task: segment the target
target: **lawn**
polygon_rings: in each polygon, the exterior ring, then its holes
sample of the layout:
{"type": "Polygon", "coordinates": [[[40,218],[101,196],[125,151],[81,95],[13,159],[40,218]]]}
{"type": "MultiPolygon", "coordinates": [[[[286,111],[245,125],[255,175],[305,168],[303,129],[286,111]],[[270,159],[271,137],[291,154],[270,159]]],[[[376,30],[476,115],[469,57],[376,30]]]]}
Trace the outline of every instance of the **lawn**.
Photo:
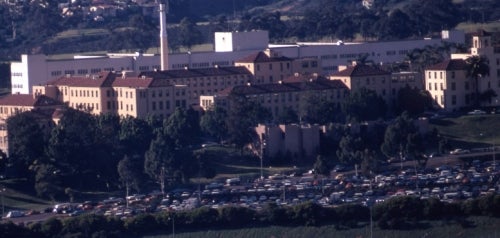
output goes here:
{"type": "Polygon", "coordinates": [[[500,145],[500,115],[496,114],[487,114],[485,115],[468,115],[455,118],[447,118],[431,121],[431,127],[435,127],[439,131],[440,135],[450,140],[453,145],[460,146],[465,148],[484,147],[492,146],[493,144],[500,145]]]}
{"type": "Polygon", "coordinates": [[[51,202],[40,198],[36,197],[33,189],[28,186],[25,180],[21,179],[10,179],[6,180],[0,181],[0,185],[2,204],[3,209],[6,212],[10,210],[42,210],[47,207],[51,205],[51,202]]]}
{"type": "MultiPolygon", "coordinates": [[[[274,226],[254,228],[233,229],[223,230],[208,230],[193,232],[177,232],[174,237],[183,238],[190,238],[199,237],[212,238],[229,237],[250,238],[257,237],[292,238],[313,237],[317,238],[344,237],[348,238],[357,237],[363,238],[370,237],[370,228],[367,223],[358,228],[346,229],[340,229],[334,225],[328,225],[316,227],[288,227],[274,226]]],[[[439,221],[423,222],[421,228],[412,230],[381,230],[374,226],[372,237],[396,238],[397,237],[413,238],[432,237],[451,237],[455,238],[464,237],[470,238],[479,237],[490,237],[494,238],[500,236],[500,230],[498,230],[498,226],[500,219],[496,218],[480,217],[472,217],[467,219],[468,223],[466,227],[460,225],[455,222],[439,221]]],[[[144,237],[150,238],[165,238],[172,237],[171,233],[144,237]]]]}

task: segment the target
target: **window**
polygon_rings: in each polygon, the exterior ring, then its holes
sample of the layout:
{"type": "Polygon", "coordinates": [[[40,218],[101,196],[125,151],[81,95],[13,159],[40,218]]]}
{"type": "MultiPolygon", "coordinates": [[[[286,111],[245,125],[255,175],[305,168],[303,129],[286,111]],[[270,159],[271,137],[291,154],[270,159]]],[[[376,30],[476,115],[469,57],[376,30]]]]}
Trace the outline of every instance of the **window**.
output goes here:
{"type": "Polygon", "coordinates": [[[456,105],[456,95],[452,95],[452,105],[456,105]]]}
{"type": "Polygon", "coordinates": [[[456,90],[456,86],[455,82],[452,82],[451,85],[451,90],[454,90],[452,91],[456,90]]]}
{"type": "Polygon", "coordinates": [[[464,84],[465,90],[469,90],[469,82],[465,82],[465,86],[464,84]]]}
{"type": "Polygon", "coordinates": [[[454,79],[455,77],[455,72],[453,70],[451,73],[451,78],[454,79]]]}
{"type": "Polygon", "coordinates": [[[152,110],[155,111],[156,109],[156,102],[152,102],[152,110]]]}
{"type": "Polygon", "coordinates": [[[272,64],[273,63],[269,64],[269,70],[272,70],[273,66],[272,68],[272,64]]]}
{"type": "Polygon", "coordinates": [[[429,83],[428,88],[428,90],[432,90],[432,83],[429,83]]]}
{"type": "Polygon", "coordinates": [[[440,90],[443,90],[443,83],[440,83],[440,90]]]}
{"type": "Polygon", "coordinates": [[[443,79],[443,72],[440,72],[440,79],[443,79]]]}

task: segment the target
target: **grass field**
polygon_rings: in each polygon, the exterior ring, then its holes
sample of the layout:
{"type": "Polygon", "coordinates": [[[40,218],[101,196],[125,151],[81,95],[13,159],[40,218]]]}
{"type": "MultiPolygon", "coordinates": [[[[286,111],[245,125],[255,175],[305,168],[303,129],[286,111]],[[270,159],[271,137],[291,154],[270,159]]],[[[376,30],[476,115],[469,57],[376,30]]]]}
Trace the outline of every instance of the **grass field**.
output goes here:
{"type": "Polygon", "coordinates": [[[455,118],[447,118],[431,121],[431,126],[437,128],[440,134],[441,135],[449,139],[452,145],[459,146],[466,148],[483,147],[493,146],[493,144],[500,145],[500,115],[496,114],[488,114],[486,115],[468,115],[455,118]]]}
{"type": "Polygon", "coordinates": [[[51,202],[40,198],[36,197],[32,187],[28,187],[25,180],[17,179],[12,179],[10,180],[6,180],[0,181],[1,200],[2,204],[2,209],[6,212],[10,210],[42,210],[47,207],[51,205],[51,202]]]}
{"type": "Polygon", "coordinates": [[[475,32],[479,29],[482,29],[489,32],[499,32],[500,30],[500,23],[498,20],[497,22],[481,23],[461,23],[458,25],[457,25],[456,29],[461,30],[462,30],[467,33],[474,32],[475,32]]]}
{"type": "MultiPolygon", "coordinates": [[[[265,237],[280,238],[307,238],[311,237],[318,238],[365,238],[370,237],[370,228],[369,224],[365,224],[361,227],[346,230],[338,229],[333,225],[329,225],[316,227],[281,227],[275,226],[256,228],[248,228],[233,230],[210,230],[194,232],[177,232],[174,237],[181,238],[193,238],[197,237],[212,238],[228,238],[232,237],[245,238],[265,237]]],[[[422,223],[422,228],[411,230],[381,230],[374,227],[372,237],[383,238],[397,238],[401,237],[410,238],[438,237],[443,238],[459,238],[463,237],[472,238],[478,237],[483,238],[496,238],[500,237],[500,229],[497,228],[500,223],[500,218],[476,217],[472,217],[468,219],[470,226],[464,227],[453,222],[441,221],[435,221],[422,223]]],[[[148,238],[167,238],[172,237],[172,233],[148,236],[144,236],[148,238]]]]}

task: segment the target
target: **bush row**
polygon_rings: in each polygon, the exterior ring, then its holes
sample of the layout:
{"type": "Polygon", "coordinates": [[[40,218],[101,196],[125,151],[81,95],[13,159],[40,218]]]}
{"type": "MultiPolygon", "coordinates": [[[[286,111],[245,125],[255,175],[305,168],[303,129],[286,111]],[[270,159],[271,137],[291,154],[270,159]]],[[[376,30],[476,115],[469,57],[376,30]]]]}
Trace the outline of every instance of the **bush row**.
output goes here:
{"type": "Polygon", "coordinates": [[[216,209],[205,207],[183,212],[165,212],[154,214],[141,214],[131,218],[121,219],[89,214],[74,218],[62,219],[52,218],[44,222],[27,225],[16,225],[11,222],[0,224],[0,237],[135,237],[155,233],[169,233],[175,224],[175,229],[181,231],[190,231],[208,229],[236,229],[246,227],[277,225],[286,226],[318,226],[328,224],[334,224],[346,228],[358,226],[359,222],[368,222],[372,216],[373,221],[382,229],[413,229],[418,228],[418,222],[425,220],[456,219],[462,221],[468,216],[476,215],[500,217],[500,195],[490,195],[476,199],[464,201],[459,203],[445,203],[433,198],[424,200],[414,197],[396,197],[375,205],[371,208],[359,205],[342,205],[337,207],[325,208],[310,202],[291,207],[280,207],[273,203],[267,204],[265,208],[258,211],[240,206],[229,206],[216,209]]]}

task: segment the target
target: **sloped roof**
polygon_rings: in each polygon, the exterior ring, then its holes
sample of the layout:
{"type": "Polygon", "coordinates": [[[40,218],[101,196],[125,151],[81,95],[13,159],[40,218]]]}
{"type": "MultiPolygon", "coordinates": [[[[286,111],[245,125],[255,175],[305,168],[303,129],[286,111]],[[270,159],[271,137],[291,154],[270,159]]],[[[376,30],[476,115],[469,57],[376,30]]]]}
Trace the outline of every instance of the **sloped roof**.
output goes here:
{"type": "Polygon", "coordinates": [[[155,79],[169,79],[184,78],[205,77],[210,76],[233,75],[251,75],[251,72],[243,66],[231,66],[227,67],[216,67],[210,68],[188,69],[169,70],[161,71],[151,71],[141,72],[138,77],[146,76],[155,79]]]}
{"type": "Polygon", "coordinates": [[[482,29],[481,29],[476,32],[472,33],[472,36],[492,36],[492,34],[491,33],[486,31],[482,29]]]}
{"type": "Polygon", "coordinates": [[[62,103],[56,100],[51,98],[44,95],[37,96],[36,99],[33,95],[29,94],[10,94],[0,98],[0,105],[9,106],[17,106],[36,107],[53,106],[62,105],[62,103]]]}
{"type": "Polygon", "coordinates": [[[258,63],[269,62],[288,61],[292,61],[292,59],[287,57],[282,56],[278,57],[270,57],[265,53],[261,51],[247,56],[238,60],[236,60],[236,62],[241,63],[258,63]]]}
{"type": "Polygon", "coordinates": [[[284,79],[283,82],[289,83],[296,82],[303,82],[322,81],[329,81],[329,79],[325,77],[320,75],[310,74],[295,74],[284,79]]]}
{"type": "Polygon", "coordinates": [[[353,66],[349,66],[345,69],[341,71],[332,74],[332,76],[347,77],[358,77],[365,76],[386,75],[390,75],[390,72],[371,66],[367,65],[357,65],[353,66]]]}
{"type": "Polygon", "coordinates": [[[462,59],[449,59],[437,64],[427,67],[426,70],[443,70],[447,71],[456,70],[467,70],[467,63],[462,59]]]}
{"type": "Polygon", "coordinates": [[[66,76],[60,77],[47,83],[49,85],[63,86],[86,87],[110,87],[115,77],[117,77],[117,74],[110,72],[103,71],[93,75],[77,76],[66,76]]]}
{"type": "Polygon", "coordinates": [[[149,77],[118,77],[112,82],[111,86],[114,87],[122,87],[141,88],[145,88],[149,87],[152,83],[153,79],[149,77]]]}
{"type": "Polygon", "coordinates": [[[227,88],[224,90],[219,92],[218,96],[227,96],[233,93],[241,95],[271,94],[272,93],[294,92],[305,91],[319,90],[338,89],[347,89],[347,87],[344,83],[339,80],[327,80],[323,81],[321,80],[319,81],[312,81],[296,82],[286,83],[288,82],[269,84],[265,84],[251,85],[253,84],[235,86],[227,88]]]}

